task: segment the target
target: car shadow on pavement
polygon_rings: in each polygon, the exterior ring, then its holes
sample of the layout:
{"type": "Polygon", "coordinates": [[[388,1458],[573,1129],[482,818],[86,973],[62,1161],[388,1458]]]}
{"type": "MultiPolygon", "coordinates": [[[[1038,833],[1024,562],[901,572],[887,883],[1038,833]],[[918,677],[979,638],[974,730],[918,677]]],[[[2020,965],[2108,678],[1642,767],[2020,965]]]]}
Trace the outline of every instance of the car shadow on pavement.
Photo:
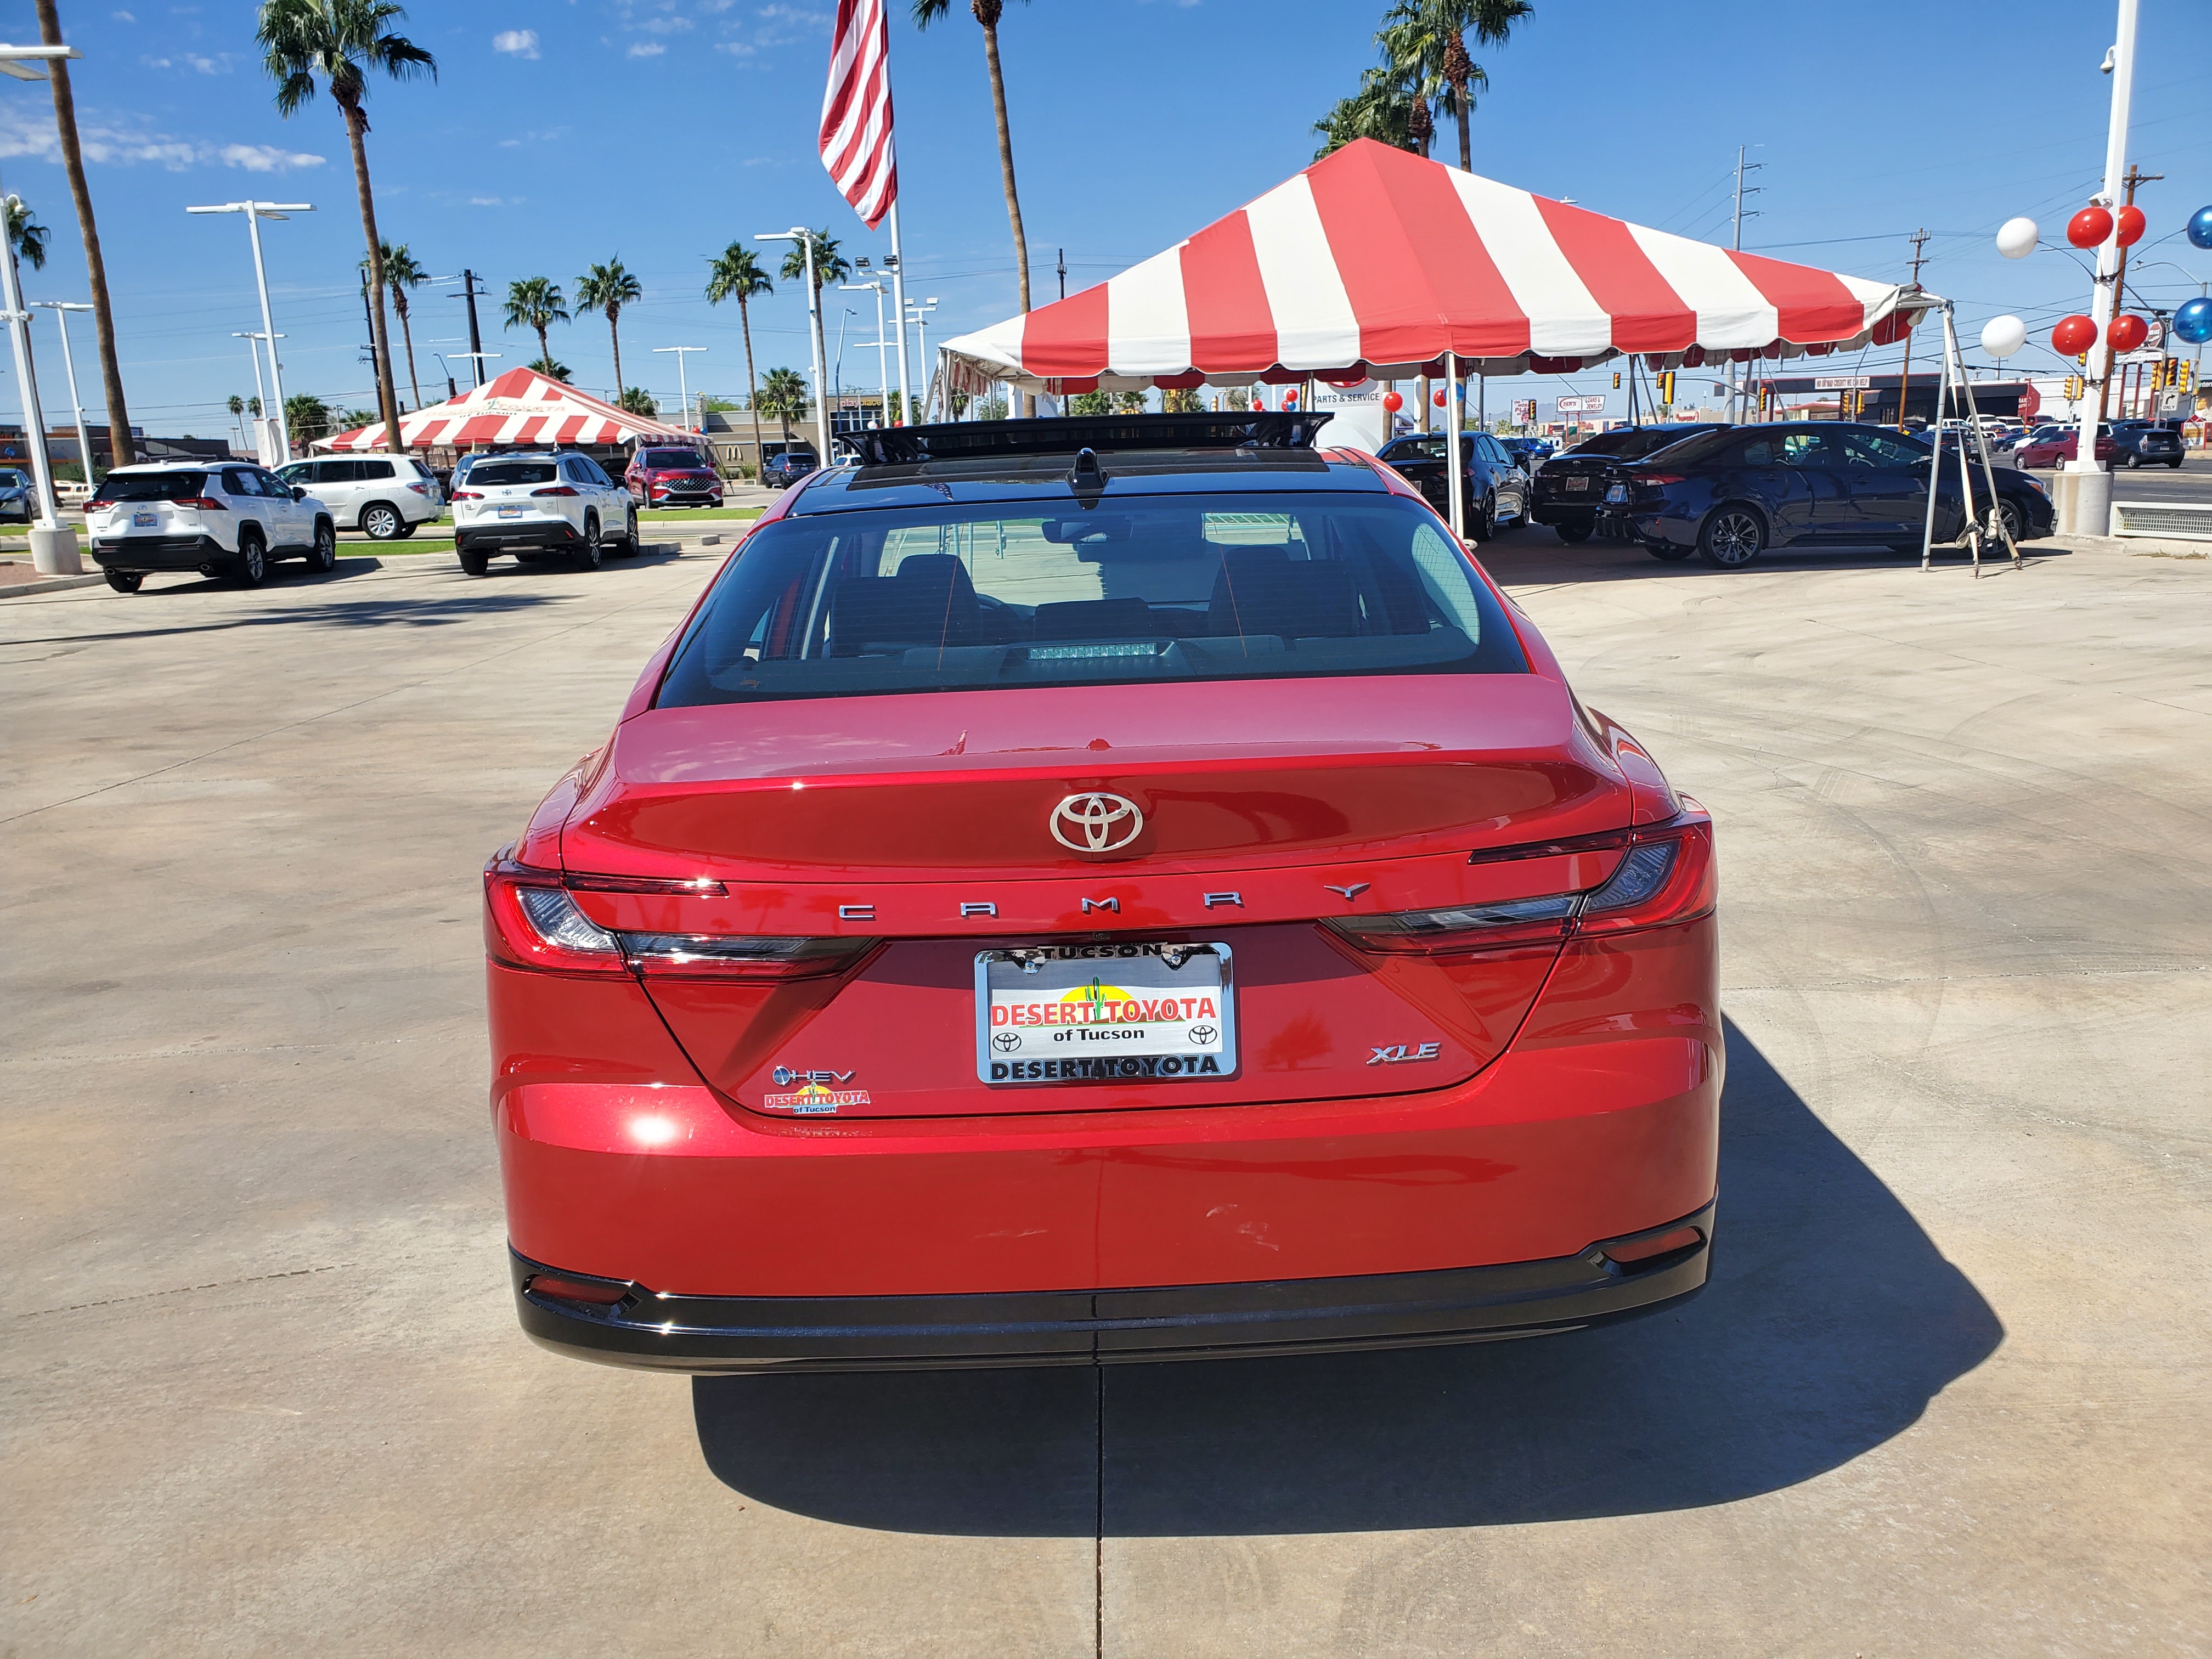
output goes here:
{"type": "Polygon", "coordinates": [[[1934,1395],[1992,1354],[2004,1334],[1994,1311],[1873,1172],[1826,1127],[1751,1042],[1730,1028],[1715,1276],[1702,1295],[1638,1321],[1544,1340],[1315,1357],[1055,1370],[695,1379],[695,1421],[708,1468],[736,1492],[786,1510],[872,1528],[963,1534],[1077,1535],[1100,1523],[1109,1535],[1231,1535],[1464,1527],[1674,1510],[1727,1502],[1801,1483],[1877,1447],[1916,1422],[1934,1395]]]}
{"type": "MultiPolygon", "coordinates": [[[[1696,556],[1664,562],[1627,543],[1594,540],[1571,544],[1559,543],[1540,529],[1524,538],[1508,538],[1479,546],[1474,552],[1495,580],[1510,587],[1536,583],[1558,584],[1635,578],[1650,579],[1726,574],[1696,556]]],[[[1880,546],[1800,546],[1767,549],[1745,571],[1901,570],[1918,568],[1919,552],[1899,553],[1880,546]]],[[[2021,544],[2023,565],[2030,568],[2046,559],[2070,556],[2072,550],[2056,540],[2039,539],[2021,544]]],[[[1963,546],[1939,544],[1932,550],[1931,567],[1939,571],[1971,570],[1972,556],[1963,546]]],[[[1984,573],[2009,569],[2010,561],[2001,554],[1985,554],[1982,562],[1984,573]]]]}

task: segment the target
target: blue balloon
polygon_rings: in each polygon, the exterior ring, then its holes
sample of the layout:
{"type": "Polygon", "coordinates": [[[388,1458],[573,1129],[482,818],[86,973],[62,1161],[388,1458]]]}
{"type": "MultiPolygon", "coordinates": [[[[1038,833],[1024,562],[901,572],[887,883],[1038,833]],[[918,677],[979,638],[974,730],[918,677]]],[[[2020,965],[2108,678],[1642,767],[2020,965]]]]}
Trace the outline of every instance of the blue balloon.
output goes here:
{"type": "Polygon", "coordinates": [[[2190,344],[2201,344],[2212,338],[2212,299],[2199,297],[2185,301],[2178,309],[2173,319],[2172,331],[2179,339],[2190,344]]]}
{"type": "Polygon", "coordinates": [[[2188,223],[2187,234],[2191,242],[2198,248],[2212,250],[2212,206],[2208,206],[2196,212],[2188,223]]]}

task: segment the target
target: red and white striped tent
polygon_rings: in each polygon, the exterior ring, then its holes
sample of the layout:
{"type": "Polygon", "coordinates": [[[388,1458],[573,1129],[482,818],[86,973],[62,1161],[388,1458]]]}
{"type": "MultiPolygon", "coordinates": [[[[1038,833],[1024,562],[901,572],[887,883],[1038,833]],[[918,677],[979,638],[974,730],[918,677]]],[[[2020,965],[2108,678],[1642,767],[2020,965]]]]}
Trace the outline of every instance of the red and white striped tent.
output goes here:
{"type": "Polygon", "coordinates": [[[1369,140],[1357,140],[1166,252],[1085,292],[949,342],[942,348],[950,382],[973,392],[994,380],[1047,392],[1412,376],[1443,374],[1445,354],[1455,354],[1460,374],[1570,373],[1623,353],[1643,353],[1655,369],[1825,353],[1900,339],[1930,301],[1916,290],[1696,242],[1536,195],[1369,140]]]}
{"type": "MultiPolygon", "coordinates": [[[[628,411],[528,368],[516,368],[455,398],[401,416],[401,438],[405,447],[492,446],[620,445],[638,438],[697,443],[696,437],[679,428],[628,411]]],[[[314,441],[317,451],[380,451],[386,448],[384,422],[314,441]]]]}

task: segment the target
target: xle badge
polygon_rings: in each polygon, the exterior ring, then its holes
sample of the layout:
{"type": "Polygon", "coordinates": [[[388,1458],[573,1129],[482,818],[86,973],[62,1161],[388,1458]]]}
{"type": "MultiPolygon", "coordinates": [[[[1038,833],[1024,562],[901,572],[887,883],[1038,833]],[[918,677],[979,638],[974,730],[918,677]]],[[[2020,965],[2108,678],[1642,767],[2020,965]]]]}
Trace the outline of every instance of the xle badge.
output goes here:
{"type": "Polygon", "coordinates": [[[1440,1056],[1440,1042],[1432,1041],[1415,1045],[1400,1044],[1373,1048],[1368,1065],[1395,1064],[1435,1060],[1440,1056]]]}

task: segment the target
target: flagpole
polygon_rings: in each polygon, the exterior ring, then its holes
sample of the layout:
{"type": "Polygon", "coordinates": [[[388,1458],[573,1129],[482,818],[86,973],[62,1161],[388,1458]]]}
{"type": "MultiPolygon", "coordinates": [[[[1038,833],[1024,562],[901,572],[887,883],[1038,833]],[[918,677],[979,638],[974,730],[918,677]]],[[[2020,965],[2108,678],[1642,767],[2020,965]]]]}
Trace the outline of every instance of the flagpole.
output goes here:
{"type": "Polygon", "coordinates": [[[897,349],[902,398],[900,425],[914,425],[913,396],[908,362],[905,299],[903,289],[903,264],[898,205],[895,196],[888,209],[892,260],[893,312],[900,325],[897,349]]]}

